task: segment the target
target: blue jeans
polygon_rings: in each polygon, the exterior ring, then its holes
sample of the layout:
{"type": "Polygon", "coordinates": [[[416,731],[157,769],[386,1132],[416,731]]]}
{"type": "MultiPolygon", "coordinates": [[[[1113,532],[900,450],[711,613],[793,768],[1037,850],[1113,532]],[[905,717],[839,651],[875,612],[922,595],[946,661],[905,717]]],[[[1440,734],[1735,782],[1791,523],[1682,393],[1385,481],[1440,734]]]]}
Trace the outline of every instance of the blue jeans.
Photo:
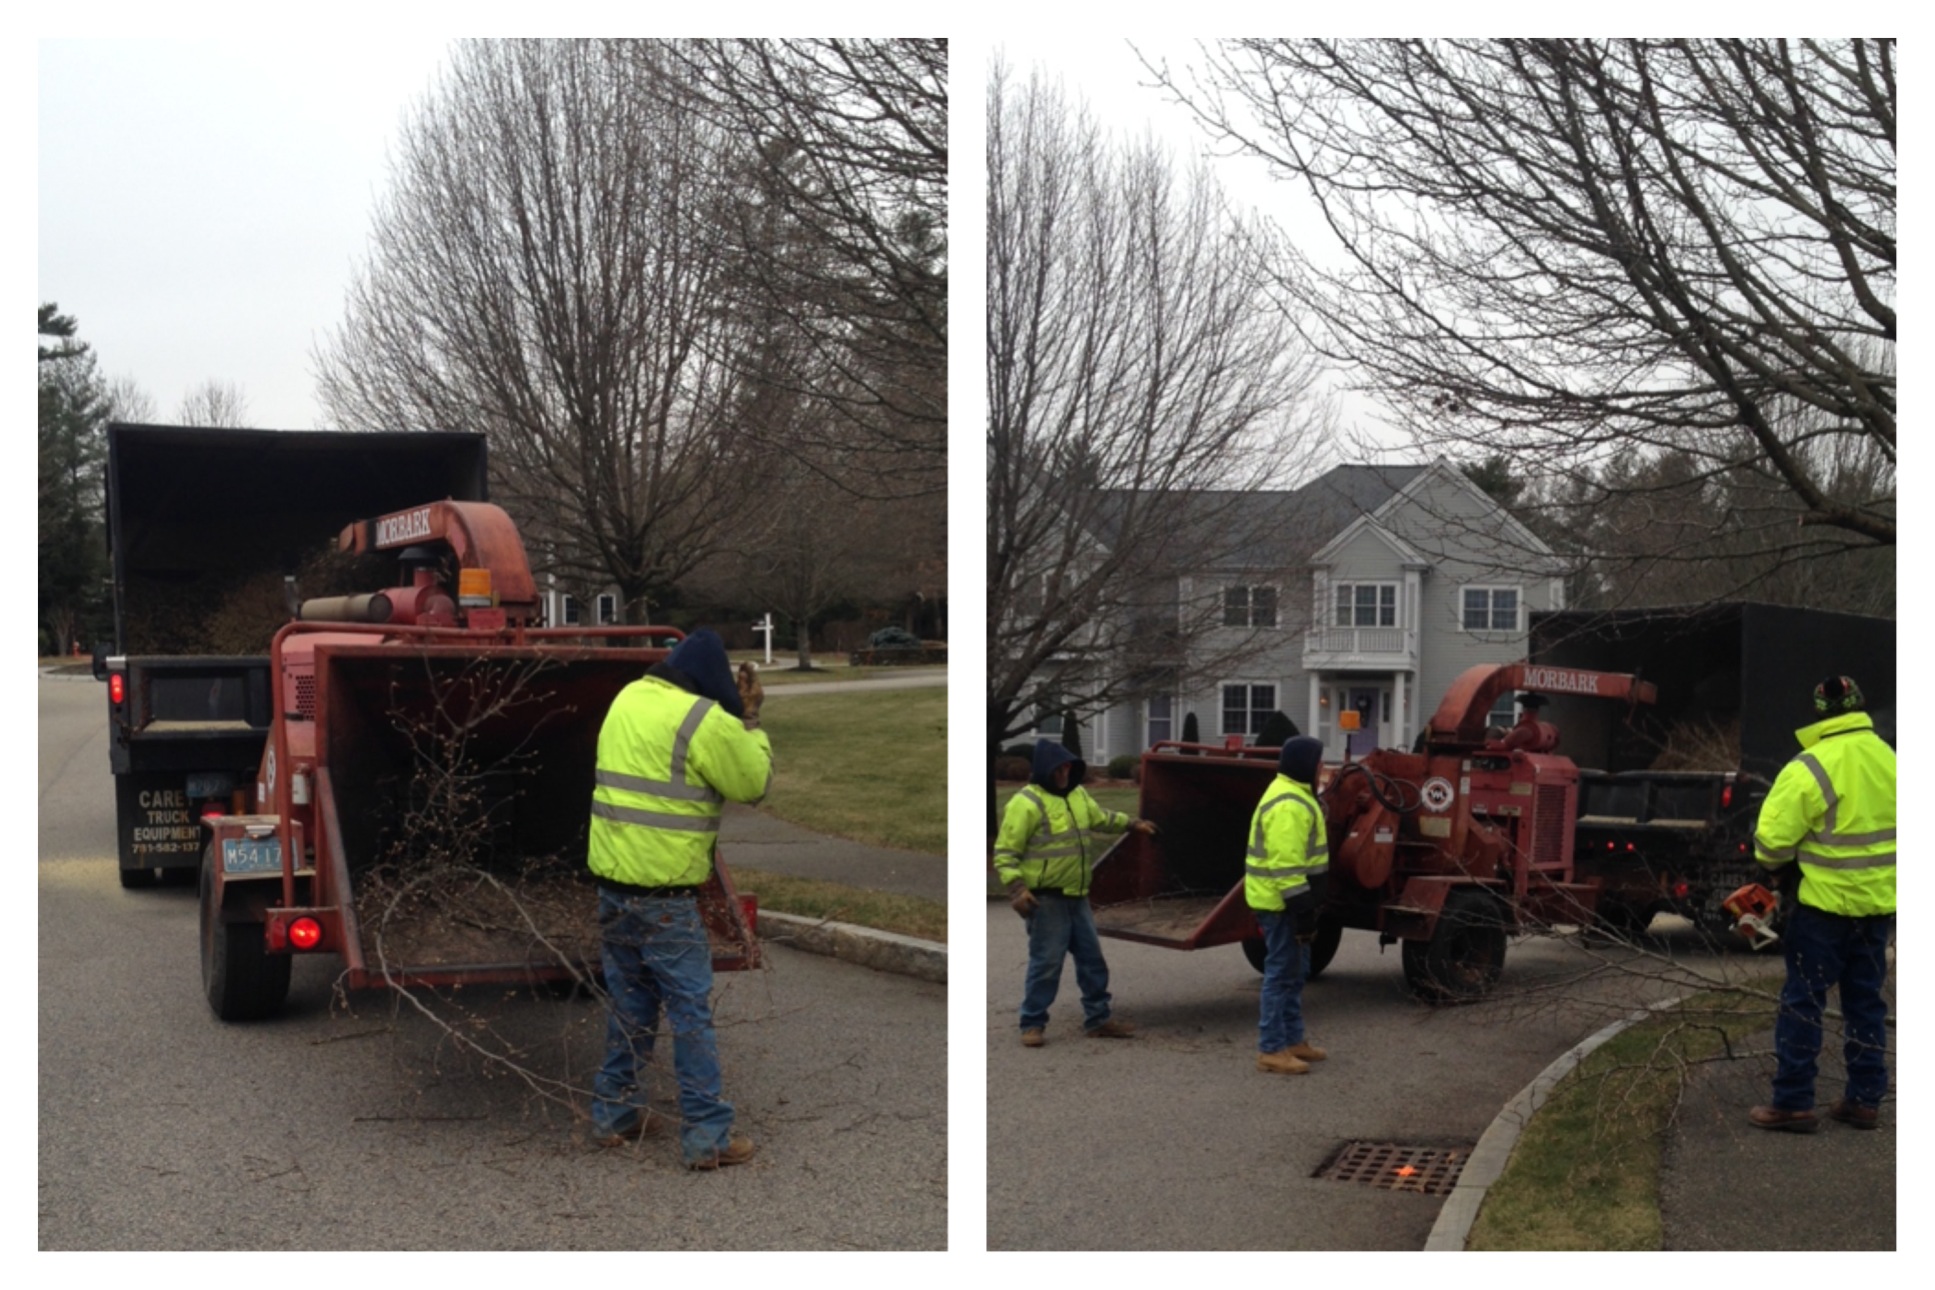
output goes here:
{"type": "Polygon", "coordinates": [[[682,1120],[681,1146],[686,1160],[705,1158],[727,1147],[734,1109],[721,1099],[721,1077],[710,1003],[712,975],[711,949],[695,897],[618,896],[600,888],[598,913],[602,934],[602,959],[609,998],[606,1060],[595,1078],[591,1111],[594,1129],[600,1136],[630,1131],[648,1102],[639,1085],[639,1067],[652,1061],[661,1007],[671,1032],[682,1120]]]}
{"type": "Polygon", "coordinates": [[[1861,1107],[1876,1108],[1887,1091],[1886,1046],[1887,1003],[1882,993],[1887,971],[1885,952],[1895,924],[1893,914],[1861,918],[1829,914],[1805,905],[1797,905],[1782,936],[1787,970],[1775,1032],[1777,1068],[1773,1083],[1773,1106],[1783,1110],[1812,1110],[1818,1056],[1823,1041],[1822,1014],[1829,987],[1838,986],[1844,1022],[1844,1057],[1847,1073],[1846,1100],[1861,1107]]]}
{"type": "Polygon", "coordinates": [[[1082,993],[1085,1029],[1094,1029],[1110,1019],[1111,996],[1108,991],[1108,971],[1087,898],[1037,892],[1037,908],[1028,918],[1029,960],[1019,1018],[1021,1030],[1042,1028],[1047,1024],[1049,1007],[1057,995],[1065,954],[1074,958],[1076,979],[1082,993]]]}
{"type": "Polygon", "coordinates": [[[1264,934],[1265,962],[1260,1001],[1259,1051],[1268,1054],[1304,1043],[1305,1032],[1301,1006],[1301,994],[1308,967],[1309,949],[1295,939],[1296,919],[1294,913],[1253,910],[1253,915],[1264,934]]]}

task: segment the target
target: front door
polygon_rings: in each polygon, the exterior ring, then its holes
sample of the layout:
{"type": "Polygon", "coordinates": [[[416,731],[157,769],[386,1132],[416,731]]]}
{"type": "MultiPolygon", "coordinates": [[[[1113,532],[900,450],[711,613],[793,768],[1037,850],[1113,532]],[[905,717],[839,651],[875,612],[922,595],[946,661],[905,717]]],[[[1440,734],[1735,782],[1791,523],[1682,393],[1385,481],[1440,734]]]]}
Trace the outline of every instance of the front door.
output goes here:
{"type": "Polygon", "coordinates": [[[1357,713],[1357,729],[1348,733],[1346,744],[1349,757],[1356,760],[1384,745],[1386,740],[1391,691],[1388,686],[1351,684],[1339,688],[1340,710],[1357,713]]]}

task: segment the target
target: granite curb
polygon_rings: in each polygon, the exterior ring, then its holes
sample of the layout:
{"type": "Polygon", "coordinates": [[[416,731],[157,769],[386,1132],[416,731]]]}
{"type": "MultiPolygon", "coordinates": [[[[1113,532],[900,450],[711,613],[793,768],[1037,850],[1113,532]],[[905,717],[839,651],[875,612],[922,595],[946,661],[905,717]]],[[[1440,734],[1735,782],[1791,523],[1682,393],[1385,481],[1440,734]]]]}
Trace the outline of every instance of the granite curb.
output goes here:
{"type": "Polygon", "coordinates": [[[947,978],[947,945],[856,925],[761,910],[758,915],[761,939],[870,968],[945,985],[947,978]]]}

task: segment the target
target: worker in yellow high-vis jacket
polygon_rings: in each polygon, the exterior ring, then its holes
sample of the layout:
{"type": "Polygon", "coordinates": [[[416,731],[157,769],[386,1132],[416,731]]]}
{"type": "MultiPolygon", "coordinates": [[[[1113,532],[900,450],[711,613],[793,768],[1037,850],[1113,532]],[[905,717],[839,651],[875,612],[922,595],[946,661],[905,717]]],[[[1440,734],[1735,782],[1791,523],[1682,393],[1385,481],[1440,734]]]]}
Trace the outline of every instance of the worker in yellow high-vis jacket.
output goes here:
{"type": "Polygon", "coordinates": [[[696,896],[711,874],[723,802],[758,802],[771,787],[772,753],[758,716],[764,690],[749,664],[735,677],[718,634],[702,628],[680,642],[666,659],[616,696],[600,730],[587,859],[598,886],[602,958],[610,1000],[606,1061],[593,1082],[592,1125],[600,1141],[613,1146],[682,1118],[681,1147],[688,1168],[709,1169],[741,1163],[755,1153],[751,1138],[733,1131],[733,1107],[724,1101],[711,1006],[711,949],[696,896]],[[680,1113],[676,1118],[652,1110],[639,1086],[638,1067],[653,1054],[661,1007],[672,1034],[680,1113]]]}
{"type": "Polygon", "coordinates": [[[1013,907],[1027,922],[1030,952],[1019,1019],[1023,1046],[1043,1046],[1049,1009],[1058,991],[1064,957],[1072,957],[1082,997],[1085,1035],[1096,1038],[1132,1038],[1135,1026],[1112,1016],[1107,969],[1088,898],[1094,864],[1106,848],[1096,835],[1121,833],[1132,828],[1149,835],[1156,832],[1155,824],[1102,808],[1081,785],[1087,766],[1060,744],[1041,739],[1034,748],[1031,782],[1008,801],[998,833],[992,863],[1013,907]]]}
{"type": "Polygon", "coordinates": [[[1249,825],[1245,875],[1245,899],[1263,935],[1265,951],[1264,975],[1260,993],[1258,1070],[1268,1073],[1303,1074],[1328,1054],[1307,1041],[1301,999],[1309,961],[1308,935],[1313,931],[1328,867],[1328,843],[1324,808],[1315,794],[1324,751],[1319,739],[1299,735],[1284,742],[1279,753],[1279,772],[1258,801],[1249,825]]]}
{"type": "Polygon", "coordinates": [[[1774,1032],[1777,1064],[1771,1104],[1752,1108],[1748,1117],[1757,1127],[1794,1132],[1815,1131],[1815,1084],[1825,999],[1831,987],[1838,987],[1844,1023],[1845,1093],[1826,1114],[1860,1130],[1877,1128],[1879,1105],[1887,1090],[1887,1005],[1883,992],[1896,910],[1896,756],[1874,729],[1862,692],[1851,678],[1833,675],[1814,688],[1811,722],[1796,732],[1802,751],[1782,769],[1762,806],[1755,829],[1755,858],[1774,875],[1789,876],[1798,868],[1797,898],[1782,934],[1787,973],[1774,1032]]]}

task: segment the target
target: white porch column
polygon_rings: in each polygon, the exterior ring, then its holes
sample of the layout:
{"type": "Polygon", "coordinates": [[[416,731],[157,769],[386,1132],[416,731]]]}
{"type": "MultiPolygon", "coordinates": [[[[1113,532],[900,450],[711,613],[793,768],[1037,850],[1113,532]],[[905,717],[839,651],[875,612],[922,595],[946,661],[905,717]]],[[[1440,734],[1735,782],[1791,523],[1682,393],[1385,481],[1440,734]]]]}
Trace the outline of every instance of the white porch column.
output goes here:
{"type": "Polygon", "coordinates": [[[1394,713],[1395,747],[1402,749],[1409,749],[1410,739],[1406,718],[1406,670],[1400,669],[1394,673],[1394,713]]]}
{"type": "Polygon", "coordinates": [[[1303,726],[1305,733],[1320,738],[1321,717],[1319,704],[1321,687],[1320,678],[1317,673],[1313,672],[1308,675],[1307,719],[1303,726]]]}

